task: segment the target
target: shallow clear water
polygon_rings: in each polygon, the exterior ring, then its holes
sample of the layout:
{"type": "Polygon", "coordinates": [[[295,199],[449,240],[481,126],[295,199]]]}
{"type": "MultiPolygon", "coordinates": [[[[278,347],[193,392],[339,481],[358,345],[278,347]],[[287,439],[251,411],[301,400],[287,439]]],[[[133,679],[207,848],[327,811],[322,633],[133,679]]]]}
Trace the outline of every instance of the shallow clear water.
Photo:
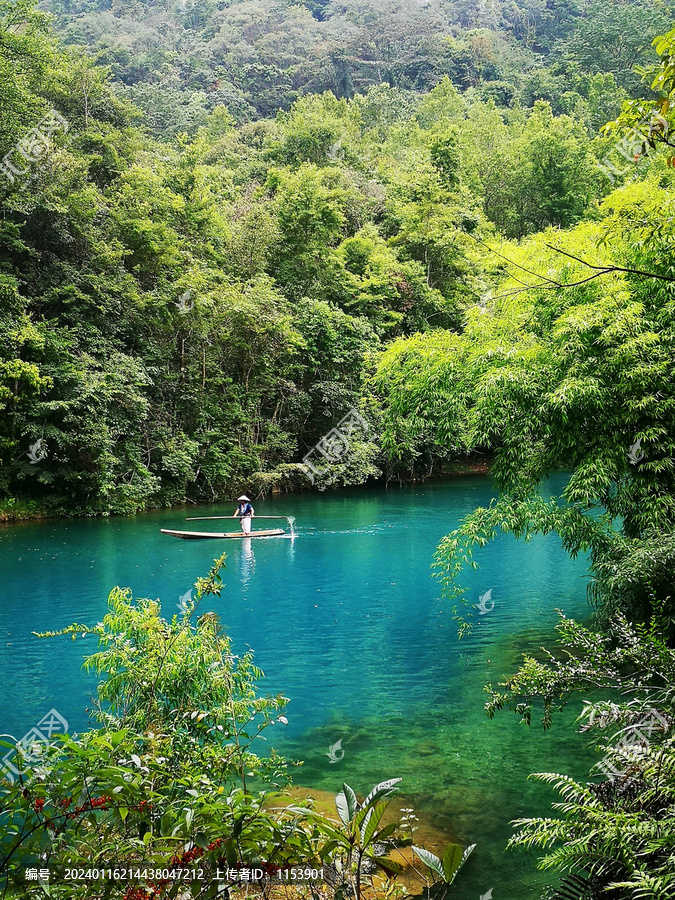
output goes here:
{"type": "MultiPolygon", "coordinates": [[[[183,511],[155,512],[128,519],[54,521],[0,528],[0,662],[4,685],[0,697],[0,731],[20,737],[53,707],[68,720],[71,732],[84,729],[94,680],[80,670],[83,655],[94,650],[92,639],[36,639],[30,633],[80,622],[95,624],[105,614],[107,593],[115,585],[132,587],[136,596],[160,597],[167,617],[176,612],[179,599],[225,548],[228,554],[222,596],[204,602],[218,613],[239,650],[250,644],[267,676],[264,690],[289,696],[288,723],[266,733],[280,752],[305,764],[292,772],[297,783],[338,792],[344,779],[361,793],[383,778],[401,776],[404,797],[451,838],[479,846],[452,891],[457,900],[476,900],[492,887],[494,900],[539,896],[535,857],[503,851],[514,817],[549,813],[551,792],[526,778],[530,772],[555,770],[583,778],[596,758],[570,726],[576,706],[547,733],[519,725],[515,716],[505,712],[490,722],[483,711],[483,685],[513,673],[521,653],[551,642],[557,607],[576,617],[587,617],[585,561],[566,558],[555,535],[524,543],[502,536],[477,556],[481,569],[464,575],[472,603],[491,588],[494,611],[475,618],[475,632],[459,642],[449,602],[443,600],[430,568],[437,542],[476,506],[488,503],[495,491],[488,478],[474,477],[405,488],[354,490],[318,495],[288,495],[255,504],[258,514],[293,514],[298,537],[239,542],[184,542],[159,534],[160,527],[201,529],[204,523],[185,524],[183,511]],[[341,739],[344,757],[331,764],[329,748],[341,739]]],[[[201,514],[231,513],[233,506],[205,508],[201,514]]],[[[557,494],[564,481],[559,478],[548,485],[557,494]]]]}

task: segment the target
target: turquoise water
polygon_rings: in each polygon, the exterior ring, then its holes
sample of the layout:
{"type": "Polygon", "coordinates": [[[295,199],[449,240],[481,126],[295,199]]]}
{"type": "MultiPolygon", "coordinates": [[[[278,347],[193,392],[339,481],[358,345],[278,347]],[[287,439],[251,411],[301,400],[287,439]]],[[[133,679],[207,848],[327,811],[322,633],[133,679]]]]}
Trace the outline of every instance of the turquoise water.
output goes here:
{"type": "MultiPolygon", "coordinates": [[[[515,817],[548,813],[552,793],[526,778],[530,772],[553,770],[584,777],[595,758],[583,739],[561,720],[548,733],[520,726],[513,714],[503,713],[491,722],[484,716],[482,685],[513,673],[521,653],[550,642],[557,608],[577,617],[587,617],[585,561],[567,559],[555,535],[525,544],[503,536],[479,554],[480,570],[464,576],[472,603],[490,589],[494,611],[475,618],[475,632],[461,641],[430,567],[437,542],[476,506],[488,503],[495,492],[488,478],[474,477],[410,487],[277,497],[256,505],[257,514],[293,514],[298,537],[239,542],[184,542],[159,534],[160,527],[203,527],[204,522],[185,526],[183,511],[155,512],[129,519],[48,521],[0,528],[0,662],[4,678],[0,706],[0,731],[20,737],[53,707],[67,719],[71,733],[85,728],[94,679],[80,671],[83,655],[95,650],[92,639],[36,639],[30,631],[60,628],[74,621],[94,624],[104,616],[108,591],[115,585],[132,587],[136,596],[158,597],[170,618],[180,599],[224,548],[228,554],[221,598],[208,598],[205,607],[216,610],[240,651],[250,644],[266,674],[265,690],[292,698],[286,713],[289,723],[266,733],[280,752],[305,764],[292,772],[297,783],[337,792],[344,780],[363,793],[376,781],[400,775],[405,802],[450,838],[479,845],[451,895],[459,900],[475,900],[492,888],[494,900],[538,897],[541,879],[532,856],[503,850],[515,817]],[[344,756],[332,764],[327,751],[340,740],[344,756]]],[[[231,513],[233,506],[203,509],[202,514],[231,513]]],[[[552,483],[552,493],[562,488],[562,479],[552,483]]]]}

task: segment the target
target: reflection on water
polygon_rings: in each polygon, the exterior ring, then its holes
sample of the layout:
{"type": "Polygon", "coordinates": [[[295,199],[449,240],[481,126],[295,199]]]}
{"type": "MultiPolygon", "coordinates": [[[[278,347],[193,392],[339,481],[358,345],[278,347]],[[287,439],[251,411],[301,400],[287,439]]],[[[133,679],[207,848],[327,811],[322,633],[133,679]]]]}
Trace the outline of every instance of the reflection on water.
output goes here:
{"type": "Polygon", "coordinates": [[[247,589],[255,570],[255,557],[252,544],[252,540],[249,536],[241,540],[241,558],[240,562],[241,568],[241,586],[243,590],[247,589]]]}
{"type": "MultiPolygon", "coordinates": [[[[459,642],[450,604],[441,595],[430,568],[438,541],[476,506],[488,503],[495,493],[488,478],[470,478],[387,490],[358,490],[277,497],[255,504],[259,515],[295,516],[297,537],[194,542],[160,535],[159,528],[182,528],[184,513],[162,510],[130,519],[54,521],[0,528],[0,663],[4,677],[0,706],[0,731],[22,735],[52,707],[71,723],[71,732],[85,728],[94,678],[81,672],[82,657],[96,648],[91,638],[38,640],[30,632],[61,628],[74,621],[96,623],[104,616],[108,591],[116,584],[133,587],[135,595],[159,598],[170,617],[196,578],[206,574],[214,557],[228,553],[221,597],[204,599],[201,610],[214,609],[233,639],[236,653],[250,645],[267,676],[264,690],[289,696],[288,726],[278,724],[266,732],[270,744],[290,758],[304,759],[304,766],[292,770],[295,782],[338,792],[344,779],[364,794],[376,780],[400,775],[402,794],[449,837],[479,845],[453,890],[455,900],[476,900],[492,887],[495,900],[537,897],[542,880],[531,857],[503,852],[515,817],[550,813],[551,792],[526,778],[531,771],[553,769],[583,778],[595,757],[586,749],[585,739],[559,723],[546,734],[520,726],[513,715],[504,712],[491,722],[485,718],[483,685],[511,675],[521,655],[550,642],[558,607],[573,616],[586,617],[584,561],[567,559],[554,535],[524,544],[503,535],[476,555],[481,568],[463,576],[471,605],[491,591],[484,615],[473,609],[474,632],[459,642]],[[331,763],[329,751],[339,740],[345,756],[331,763]]],[[[230,506],[204,508],[203,515],[225,514],[230,506]]]]}

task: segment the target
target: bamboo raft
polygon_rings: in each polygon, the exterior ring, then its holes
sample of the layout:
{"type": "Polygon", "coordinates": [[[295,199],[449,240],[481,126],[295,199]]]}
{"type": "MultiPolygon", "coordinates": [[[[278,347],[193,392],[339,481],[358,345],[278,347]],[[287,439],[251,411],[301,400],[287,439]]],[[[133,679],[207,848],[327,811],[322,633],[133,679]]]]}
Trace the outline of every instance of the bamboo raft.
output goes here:
{"type": "Polygon", "coordinates": [[[247,535],[242,532],[206,532],[184,531],[161,529],[161,533],[166,534],[182,539],[194,540],[217,539],[236,539],[266,537],[280,536],[286,533],[283,529],[273,529],[254,531],[247,535]]]}

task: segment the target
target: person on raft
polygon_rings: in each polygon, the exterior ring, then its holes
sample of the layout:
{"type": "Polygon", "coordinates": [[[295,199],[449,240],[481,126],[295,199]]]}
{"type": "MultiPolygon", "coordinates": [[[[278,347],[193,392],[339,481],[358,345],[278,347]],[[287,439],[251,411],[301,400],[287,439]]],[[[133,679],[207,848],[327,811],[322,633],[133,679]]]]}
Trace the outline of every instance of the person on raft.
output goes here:
{"type": "Polygon", "coordinates": [[[251,531],[252,518],[254,515],[254,510],[249,499],[245,494],[237,498],[238,507],[233,516],[234,517],[239,517],[242,531],[245,535],[249,535],[251,531]]]}

